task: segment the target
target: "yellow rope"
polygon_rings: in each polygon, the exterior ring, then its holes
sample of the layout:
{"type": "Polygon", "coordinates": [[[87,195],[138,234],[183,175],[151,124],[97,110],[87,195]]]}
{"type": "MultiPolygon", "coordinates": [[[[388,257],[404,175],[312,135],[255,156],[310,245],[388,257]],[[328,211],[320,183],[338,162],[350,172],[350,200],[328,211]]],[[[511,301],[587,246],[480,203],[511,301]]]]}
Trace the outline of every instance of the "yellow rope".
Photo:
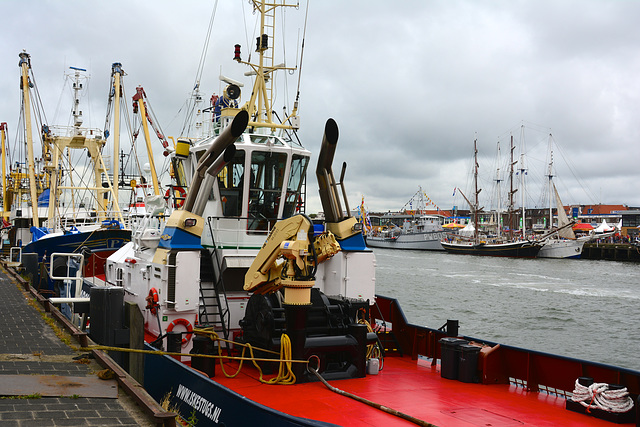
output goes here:
{"type": "MultiPolygon", "coordinates": [[[[368,360],[372,358],[377,358],[383,361],[384,357],[380,348],[377,342],[376,343],[367,345],[367,352],[366,359],[368,360]]],[[[359,318],[358,323],[367,325],[368,332],[374,332],[374,331],[369,322],[364,318],[359,318]]]]}
{"type": "Polygon", "coordinates": [[[194,333],[207,336],[214,341],[227,342],[242,346],[243,348],[240,358],[236,358],[226,357],[222,355],[222,348],[218,344],[218,355],[220,359],[220,366],[223,373],[227,378],[234,378],[241,372],[244,360],[251,360],[259,373],[259,381],[266,384],[294,384],[296,380],[295,374],[291,370],[291,363],[308,363],[308,361],[297,361],[291,360],[291,343],[289,338],[286,334],[282,334],[281,339],[281,346],[280,353],[264,349],[258,349],[258,350],[274,354],[279,354],[280,359],[264,359],[256,358],[254,354],[254,347],[249,344],[243,344],[227,340],[220,338],[213,328],[206,328],[202,329],[194,329],[194,333]],[[257,361],[262,361],[279,362],[279,371],[277,376],[268,380],[264,380],[262,370],[257,361]],[[240,363],[236,372],[232,374],[228,374],[225,369],[223,362],[224,358],[240,360],[240,363]],[[250,357],[244,357],[247,349],[249,349],[250,357]]]}
{"type": "MultiPolygon", "coordinates": [[[[94,345],[86,347],[74,348],[77,351],[89,351],[93,350],[116,351],[157,355],[180,356],[210,358],[219,359],[222,372],[228,378],[234,378],[239,374],[242,368],[244,361],[251,361],[257,369],[259,373],[259,381],[266,384],[294,384],[296,380],[295,374],[291,371],[292,363],[309,363],[305,360],[291,360],[291,343],[289,338],[285,333],[281,337],[281,348],[280,353],[263,349],[258,350],[274,354],[279,354],[280,359],[264,358],[257,358],[254,354],[254,347],[249,344],[233,343],[244,347],[240,357],[228,356],[222,355],[222,347],[218,344],[218,355],[194,354],[189,354],[174,352],[167,352],[159,350],[149,350],[133,349],[109,346],[98,345],[94,345]],[[279,371],[277,376],[268,380],[264,380],[262,370],[257,362],[279,362],[279,371]],[[233,360],[240,361],[237,371],[231,375],[227,373],[224,366],[223,360],[233,360]],[[250,357],[245,357],[245,352],[249,349],[250,357]]],[[[194,333],[209,336],[213,341],[232,342],[220,338],[212,328],[205,329],[194,329],[194,333]]]]}

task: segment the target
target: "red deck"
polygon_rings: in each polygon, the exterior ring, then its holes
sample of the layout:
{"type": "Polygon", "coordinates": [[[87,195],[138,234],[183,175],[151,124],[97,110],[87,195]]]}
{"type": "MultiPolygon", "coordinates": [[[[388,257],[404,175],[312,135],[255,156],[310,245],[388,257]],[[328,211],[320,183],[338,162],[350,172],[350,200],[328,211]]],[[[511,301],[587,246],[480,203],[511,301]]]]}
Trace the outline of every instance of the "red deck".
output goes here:
{"type": "MultiPolygon", "coordinates": [[[[433,367],[428,363],[415,361],[408,357],[391,356],[386,358],[384,369],[377,375],[369,375],[360,379],[332,381],[333,386],[439,426],[516,426],[523,425],[546,426],[612,426],[610,422],[566,410],[564,398],[551,396],[544,393],[528,392],[521,388],[504,384],[491,385],[471,384],[440,378],[440,365],[433,367]]],[[[320,382],[291,385],[267,385],[259,382],[257,369],[245,363],[241,373],[234,379],[225,378],[218,363],[214,380],[255,401],[291,415],[319,420],[345,426],[397,426],[414,424],[330,391],[320,382]]],[[[236,369],[232,364],[228,364],[226,369],[231,375],[236,369]]]]}

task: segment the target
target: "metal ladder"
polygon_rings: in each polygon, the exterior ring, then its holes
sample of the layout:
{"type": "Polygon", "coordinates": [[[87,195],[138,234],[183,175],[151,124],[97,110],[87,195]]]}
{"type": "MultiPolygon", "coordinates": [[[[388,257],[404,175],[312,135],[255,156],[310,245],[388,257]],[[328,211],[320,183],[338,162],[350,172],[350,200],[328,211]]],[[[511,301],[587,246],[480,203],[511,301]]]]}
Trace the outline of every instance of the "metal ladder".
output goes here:
{"type": "MultiPolygon", "coordinates": [[[[201,280],[200,284],[199,325],[206,327],[213,327],[216,332],[221,329],[225,342],[228,354],[230,352],[229,335],[230,312],[223,281],[222,276],[219,272],[220,263],[218,262],[218,270],[215,268],[212,256],[208,250],[201,251],[201,257],[200,278],[212,278],[212,280],[201,280]]],[[[218,261],[217,252],[214,248],[213,256],[218,261]]]]}

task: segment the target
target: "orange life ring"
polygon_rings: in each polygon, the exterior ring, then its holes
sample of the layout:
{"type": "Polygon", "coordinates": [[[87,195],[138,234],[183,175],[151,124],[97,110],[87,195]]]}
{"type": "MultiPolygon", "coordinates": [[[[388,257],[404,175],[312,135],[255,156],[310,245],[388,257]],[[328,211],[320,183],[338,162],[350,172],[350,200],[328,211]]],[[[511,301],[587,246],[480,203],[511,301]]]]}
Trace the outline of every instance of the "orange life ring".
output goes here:
{"type": "Polygon", "coordinates": [[[174,199],[174,208],[178,208],[182,207],[185,201],[186,195],[186,190],[182,187],[178,186],[175,186],[168,188],[166,192],[164,197],[166,202],[168,202],[171,196],[171,190],[177,191],[180,195],[174,199]]]}
{"type": "Polygon", "coordinates": [[[193,334],[193,327],[189,321],[183,318],[179,318],[172,321],[167,327],[167,333],[172,332],[175,326],[180,324],[186,327],[187,333],[182,339],[182,345],[185,345],[191,338],[193,334]]]}
{"type": "Polygon", "coordinates": [[[159,298],[157,289],[155,288],[151,288],[148,295],[145,299],[147,302],[146,308],[150,310],[155,316],[158,306],[159,298]]]}

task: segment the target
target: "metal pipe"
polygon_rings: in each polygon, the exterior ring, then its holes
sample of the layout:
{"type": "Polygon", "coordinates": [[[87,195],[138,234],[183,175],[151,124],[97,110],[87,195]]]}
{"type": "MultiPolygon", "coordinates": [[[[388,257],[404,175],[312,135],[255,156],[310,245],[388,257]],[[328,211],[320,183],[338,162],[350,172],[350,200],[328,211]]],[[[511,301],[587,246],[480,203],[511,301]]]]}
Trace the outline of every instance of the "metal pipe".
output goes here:
{"type": "MultiPolygon", "coordinates": [[[[232,161],[236,151],[235,145],[231,143],[225,150],[208,169],[202,184],[200,192],[204,195],[209,195],[218,174],[228,163],[232,161]]],[[[208,197],[199,197],[194,205],[192,212],[201,217],[207,204],[208,197]]]]}
{"type": "Polygon", "coordinates": [[[233,144],[238,137],[243,133],[247,126],[249,120],[249,116],[247,110],[241,110],[235,117],[230,125],[226,127],[212,143],[198,163],[189,189],[184,207],[184,210],[191,212],[195,204],[200,192],[200,188],[206,172],[220,155],[229,145],[233,144]]]}
{"type": "Polygon", "coordinates": [[[340,201],[336,188],[336,184],[332,169],[332,165],[339,134],[336,122],[330,118],[326,123],[317,164],[316,173],[321,201],[325,214],[325,218],[327,222],[339,222],[345,218],[342,212],[340,201]]]}

